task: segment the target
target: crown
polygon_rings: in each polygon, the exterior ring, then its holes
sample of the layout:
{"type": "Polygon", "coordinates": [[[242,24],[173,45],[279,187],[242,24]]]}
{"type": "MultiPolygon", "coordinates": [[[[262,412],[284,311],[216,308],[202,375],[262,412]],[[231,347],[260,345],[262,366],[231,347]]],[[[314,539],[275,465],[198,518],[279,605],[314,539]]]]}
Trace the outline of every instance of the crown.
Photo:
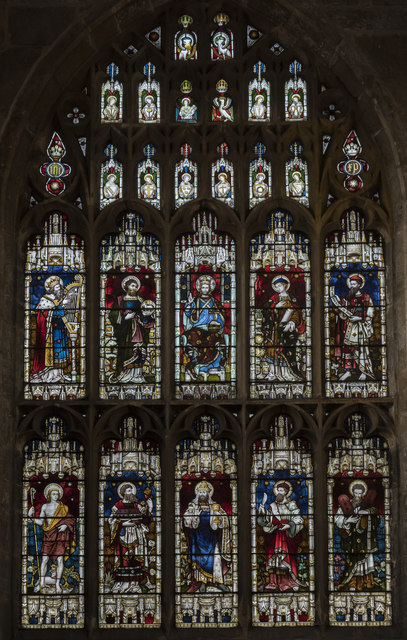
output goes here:
{"type": "Polygon", "coordinates": [[[214,22],[221,26],[228,23],[229,21],[229,17],[227,14],[220,12],[222,13],[218,13],[214,18],[214,22]]]}
{"type": "Polygon", "coordinates": [[[193,23],[193,19],[191,16],[187,15],[183,15],[179,17],[178,22],[181,25],[186,29],[193,23]]]}
{"type": "Polygon", "coordinates": [[[192,84],[189,80],[185,80],[181,83],[180,88],[181,92],[185,94],[189,94],[192,89],[192,84]]]}
{"type": "Polygon", "coordinates": [[[216,84],[216,89],[219,93],[223,93],[227,91],[228,89],[228,84],[224,79],[220,79],[216,84]]]}

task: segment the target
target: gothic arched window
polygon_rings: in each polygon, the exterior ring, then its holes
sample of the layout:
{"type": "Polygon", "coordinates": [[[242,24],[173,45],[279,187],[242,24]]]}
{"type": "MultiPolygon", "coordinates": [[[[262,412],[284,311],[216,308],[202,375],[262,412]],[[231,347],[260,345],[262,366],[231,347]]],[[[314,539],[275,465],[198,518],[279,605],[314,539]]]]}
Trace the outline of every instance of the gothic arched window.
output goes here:
{"type": "Polygon", "coordinates": [[[390,483],[391,409],[387,371],[386,282],[391,261],[391,215],[374,144],[351,95],[319,60],[277,38],[273,27],[229,4],[218,11],[194,1],[186,11],[167,8],[153,18],[142,14],[78,72],[67,91],[55,88],[58,110],[46,113],[31,148],[28,198],[20,212],[20,249],[26,254],[18,269],[25,296],[24,342],[17,402],[21,415],[20,438],[23,462],[22,569],[17,626],[32,629],[85,629],[91,639],[108,627],[119,639],[122,628],[142,638],[160,627],[167,638],[178,628],[189,637],[198,629],[235,627],[236,637],[258,637],[269,627],[299,627],[304,638],[312,638],[313,627],[330,634],[329,626],[391,625],[390,483]]]}

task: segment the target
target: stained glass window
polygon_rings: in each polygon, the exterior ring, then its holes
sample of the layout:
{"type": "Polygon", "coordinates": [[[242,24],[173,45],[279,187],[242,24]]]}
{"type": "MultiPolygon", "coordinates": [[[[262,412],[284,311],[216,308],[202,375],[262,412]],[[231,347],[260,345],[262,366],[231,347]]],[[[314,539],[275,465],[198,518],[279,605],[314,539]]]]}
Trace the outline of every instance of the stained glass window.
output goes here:
{"type": "Polygon", "coordinates": [[[365,216],[359,209],[349,209],[341,216],[341,229],[327,237],[325,247],[325,363],[326,395],[330,397],[382,397],[387,395],[387,374],[385,313],[386,307],[385,269],[382,236],[372,231],[365,231],[365,216]]]}
{"type": "Polygon", "coordinates": [[[231,31],[227,26],[229,22],[229,16],[224,13],[219,13],[214,17],[214,21],[217,25],[216,29],[211,32],[211,60],[223,61],[233,59],[234,55],[234,50],[233,35],[231,31]]]}
{"type": "Polygon", "coordinates": [[[184,80],[180,86],[180,91],[182,95],[176,100],[175,119],[178,122],[197,122],[198,116],[198,108],[191,94],[192,88],[192,83],[188,80],[184,80]]]}
{"type": "Polygon", "coordinates": [[[121,163],[116,159],[117,149],[114,145],[108,144],[104,151],[104,152],[108,159],[101,164],[100,179],[100,209],[101,209],[110,204],[123,197],[123,168],[121,163]]]}
{"type": "Polygon", "coordinates": [[[256,155],[256,158],[250,162],[249,173],[249,203],[250,209],[254,208],[257,204],[272,196],[272,177],[271,164],[263,157],[266,150],[266,146],[258,141],[253,150],[256,155]]]}
{"type": "Polygon", "coordinates": [[[290,145],[290,150],[293,156],[294,157],[286,162],[286,195],[307,207],[309,206],[309,189],[308,166],[306,160],[302,159],[303,148],[302,144],[297,141],[290,145]]]}
{"type": "Polygon", "coordinates": [[[25,281],[25,382],[24,395],[26,399],[59,400],[80,398],[85,396],[85,324],[84,320],[85,298],[85,262],[83,241],[75,234],[68,234],[68,219],[57,211],[45,217],[43,232],[28,242],[26,254],[25,281]]]}
{"type": "Polygon", "coordinates": [[[22,626],[29,629],[48,628],[84,627],[84,471],[83,448],[77,441],[68,439],[66,428],[62,419],[57,416],[46,418],[42,426],[42,434],[28,443],[24,449],[23,486],[22,595],[22,626]]]}
{"type": "Polygon", "coordinates": [[[390,525],[390,454],[385,440],[371,433],[371,427],[367,417],[359,413],[354,413],[346,421],[344,434],[331,441],[328,451],[329,586],[329,620],[331,625],[350,625],[365,626],[389,625],[392,621],[391,598],[390,525]]]}
{"type": "Polygon", "coordinates": [[[197,60],[197,34],[189,28],[193,22],[193,18],[188,15],[183,15],[178,19],[178,23],[182,26],[182,29],[176,32],[174,39],[174,56],[176,60],[197,60]]]}
{"type": "Polygon", "coordinates": [[[149,438],[141,438],[141,424],[137,418],[126,417],[120,430],[121,439],[107,439],[102,446],[99,471],[99,572],[100,579],[99,622],[101,627],[136,627],[149,628],[161,626],[161,476],[158,443],[149,438]]]}
{"type": "Polygon", "coordinates": [[[198,177],[197,164],[189,158],[192,150],[190,144],[184,144],[180,149],[180,153],[183,159],[175,165],[175,208],[178,208],[184,204],[197,197],[198,189],[198,177]]]}
{"type": "Polygon", "coordinates": [[[212,108],[212,122],[234,122],[234,111],[231,98],[225,95],[228,90],[228,83],[224,79],[220,79],[216,84],[216,91],[220,94],[213,99],[212,108]]]}
{"type": "Polygon", "coordinates": [[[289,66],[289,71],[292,77],[285,83],[285,119],[288,121],[299,121],[307,119],[307,103],[308,99],[307,92],[307,85],[305,80],[298,75],[302,71],[302,66],[300,62],[295,59],[289,66]]]}
{"type": "Polygon", "coordinates": [[[311,396],[312,370],[311,345],[311,297],[310,252],[309,240],[306,236],[292,231],[292,217],[283,211],[273,211],[268,220],[268,231],[253,236],[250,247],[250,333],[251,379],[250,394],[252,398],[302,398],[311,396]]]}
{"type": "Polygon", "coordinates": [[[117,78],[119,71],[118,66],[113,62],[107,66],[106,71],[108,78],[102,85],[101,90],[101,123],[115,123],[122,122],[123,116],[123,85],[119,82],[117,78]]]}
{"type": "Polygon", "coordinates": [[[143,150],[146,159],[140,162],[138,166],[138,174],[137,178],[138,188],[138,197],[159,209],[160,207],[160,168],[158,163],[152,159],[156,153],[156,149],[154,145],[148,143],[143,150]]]}
{"type": "Polygon", "coordinates": [[[248,117],[249,121],[258,121],[262,122],[270,120],[271,112],[271,103],[270,84],[263,76],[266,70],[266,66],[263,62],[259,61],[254,65],[253,70],[256,75],[254,79],[250,81],[248,89],[249,94],[248,99],[248,117]]]}
{"type": "Polygon", "coordinates": [[[101,348],[100,371],[100,393],[102,398],[139,399],[151,399],[160,397],[161,363],[160,353],[161,335],[160,321],[161,305],[161,254],[160,245],[156,237],[150,234],[142,233],[143,219],[135,213],[130,211],[121,216],[118,233],[107,235],[102,241],[100,251],[100,271],[101,275],[100,294],[101,313],[100,340],[101,348]]]}
{"type": "Polygon", "coordinates": [[[227,158],[229,151],[228,145],[224,142],[217,147],[217,151],[220,157],[212,163],[212,173],[211,177],[212,181],[212,197],[224,202],[233,208],[234,204],[234,168],[232,163],[227,158]]]}
{"type": "Polygon", "coordinates": [[[305,439],[291,436],[293,425],[288,415],[280,415],[272,421],[269,437],[257,440],[252,446],[251,497],[253,622],[255,626],[296,626],[315,623],[314,585],[314,542],[313,469],[310,445],[305,439]]]}
{"type": "Polygon", "coordinates": [[[190,437],[179,442],[176,449],[175,463],[176,485],[175,502],[176,524],[176,627],[224,627],[237,626],[237,491],[235,446],[230,440],[219,436],[219,426],[214,418],[204,415],[194,422],[194,432],[190,437]]]}
{"type": "Polygon", "coordinates": [[[235,242],[230,235],[217,231],[217,219],[211,212],[201,211],[193,217],[193,231],[180,236],[176,241],[175,252],[175,294],[176,298],[175,323],[175,369],[176,397],[185,399],[208,398],[231,398],[235,396],[236,373],[236,296],[235,273],[235,242]]]}
{"type": "Polygon", "coordinates": [[[158,81],[153,78],[156,71],[156,67],[150,61],[144,66],[143,71],[147,79],[139,84],[139,121],[145,123],[152,123],[160,121],[160,86],[158,81]]]}

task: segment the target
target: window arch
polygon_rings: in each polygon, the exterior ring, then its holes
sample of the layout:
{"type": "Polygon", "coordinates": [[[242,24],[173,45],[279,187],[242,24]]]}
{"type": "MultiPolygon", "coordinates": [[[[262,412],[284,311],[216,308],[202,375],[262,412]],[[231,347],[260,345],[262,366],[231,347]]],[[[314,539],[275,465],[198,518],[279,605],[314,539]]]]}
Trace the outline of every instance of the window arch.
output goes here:
{"type": "MultiPolygon", "coordinates": [[[[86,118],[67,118],[61,108],[58,132],[71,155],[64,158],[76,172],[66,176],[66,189],[59,196],[62,209],[70,219],[73,201],[79,210],[74,218],[74,230],[86,239],[88,268],[93,288],[97,279],[97,247],[107,232],[112,232],[118,215],[131,210],[146,220],[146,233],[155,233],[163,248],[163,283],[162,398],[144,398],[149,409],[161,417],[163,429],[171,431],[175,416],[197,403],[197,395],[175,398],[173,377],[174,353],[173,312],[170,308],[172,288],[178,290],[174,273],[178,264],[174,250],[176,239],[189,231],[194,217],[202,209],[219,218],[219,229],[236,238],[237,268],[236,372],[237,388],[228,399],[204,393],[201,398],[216,405],[224,403],[230,415],[239,414],[241,426],[238,441],[241,478],[249,477],[245,432],[253,416],[270,404],[270,398],[253,398],[248,402],[249,348],[250,332],[248,316],[249,302],[248,254],[250,238],[264,230],[267,215],[280,208],[290,211],[297,234],[311,238],[312,277],[317,283],[322,274],[320,261],[322,240],[338,223],[338,215],[350,207],[358,207],[367,212],[369,228],[389,233],[389,224],[379,205],[371,200],[377,177],[364,169],[364,191],[360,194],[343,188],[344,174],[335,168],[343,159],[342,146],[349,133],[348,121],[331,121],[332,110],[326,105],[328,89],[320,93],[313,68],[301,51],[304,71],[298,69],[306,78],[309,99],[307,121],[297,123],[289,122],[284,132],[281,127],[284,117],[284,84],[289,72],[288,66],[298,53],[286,50],[275,56],[272,34],[261,34],[250,47],[241,27],[247,23],[241,14],[227,23],[234,36],[234,49],[220,55],[217,43],[216,65],[224,64],[227,70],[208,72],[205,66],[211,49],[203,50],[211,31],[222,31],[223,24],[201,27],[196,12],[194,23],[199,45],[197,61],[169,61],[170,53],[162,46],[168,64],[174,71],[174,79],[166,84],[160,75],[161,107],[160,122],[141,121],[134,107],[139,84],[145,81],[141,75],[148,61],[153,60],[159,74],[162,62],[150,41],[144,41],[140,32],[132,40],[136,53],[127,45],[130,55],[118,46],[108,57],[125,70],[120,78],[124,88],[123,124],[131,124],[135,133],[126,135],[120,125],[92,119],[102,86],[95,78],[104,74],[105,61],[98,63],[100,73],[91,74],[86,101],[86,118]],[[252,78],[251,67],[260,56],[265,57],[272,89],[271,94],[272,105],[270,126],[253,122],[245,135],[237,129],[247,118],[247,86],[240,92],[237,80],[237,62],[244,60],[246,78],[252,78]],[[198,186],[196,202],[185,202],[176,210],[174,198],[174,168],[179,159],[179,149],[191,141],[196,153],[198,186]],[[253,148],[264,140],[267,144],[267,152],[273,175],[271,198],[258,202],[249,214],[249,164],[253,158],[253,148]],[[208,100],[199,101],[200,119],[189,124],[190,129],[176,129],[175,106],[181,84],[190,75],[194,92],[203,96],[206,84],[198,77],[204,70],[209,83],[208,100]],[[100,167],[109,144],[114,160],[123,164],[123,193],[125,200],[114,197],[99,211],[102,198],[100,167]],[[143,151],[148,146],[158,149],[153,161],[160,165],[161,180],[156,182],[155,202],[141,197],[146,171],[138,173],[143,151]],[[211,107],[217,84],[225,76],[226,81],[234,106],[234,122],[211,122],[211,107]],[[234,190],[223,193],[218,175],[208,169],[220,159],[234,176],[234,190]],[[326,144],[324,166],[316,150],[317,144],[326,144]],[[327,125],[317,118],[321,110],[328,110],[327,125]],[[294,185],[293,174],[297,169],[301,190],[294,185]],[[204,144],[195,142],[206,128],[204,144]],[[89,169],[90,181],[84,179],[84,165],[89,169]],[[328,199],[335,199],[330,210],[324,206],[328,199]],[[176,62],[184,64],[182,70],[176,69],[176,62]],[[172,171],[162,171],[170,162],[172,171]],[[187,65],[198,65],[190,73],[187,65]],[[87,156],[81,158],[85,144],[87,156]],[[139,174],[141,187],[136,189],[139,174]],[[225,140],[228,148],[220,147],[225,140]]],[[[97,375],[99,318],[93,309],[88,316],[90,328],[87,395],[83,405],[92,417],[85,427],[90,455],[95,445],[91,434],[97,414],[129,400],[139,401],[138,396],[107,398],[110,402],[99,402],[97,375]]],[[[276,399],[320,415],[314,426],[315,435],[323,423],[322,414],[331,410],[329,401],[320,399],[322,380],[317,354],[324,348],[318,335],[323,325],[321,312],[314,309],[312,319],[314,347],[313,390],[308,398],[314,402],[313,408],[285,391],[276,399]]],[[[248,567],[250,545],[241,532],[238,548],[244,548],[239,575],[248,567]]],[[[34,199],[44,197],[45,177],[36,176],[32,178],[34,199]]],[[[41,209],[50,211],[50,203],[45,200],[32,207],[35,218],[41,209]]],[[[367,135],[362,136],[360,122],[355,115],[354,123],[364,146],[367,135]]],[[[248,583],[243,577],[238,592],[248,593],[248,583]]],[[[316,304],[321,293],[316,283],[313,294],[316,304]]],[[[199,369],[200,383],[205,383],[203,374],[216,375],[199,369]]],[[[317,621],[324,616],[319,603],[317,621]]],[[[230,184],[228,171],[219,170],[230,184]]],[[[167,593],[165,602],[170,603],[173,593],[167,593]]],[[[244,501],[245,489],[240,489],[240,498],[244,501]]],[[[174,35],[179,26],[172,20],[174,35]]],[[[344,103],[352,104],[345,94],[344,103]]],[[[175,618],[165,618],[172,625],[175,618]]],[[[172,455],[169,447],[165,455],[172,455]]]]}

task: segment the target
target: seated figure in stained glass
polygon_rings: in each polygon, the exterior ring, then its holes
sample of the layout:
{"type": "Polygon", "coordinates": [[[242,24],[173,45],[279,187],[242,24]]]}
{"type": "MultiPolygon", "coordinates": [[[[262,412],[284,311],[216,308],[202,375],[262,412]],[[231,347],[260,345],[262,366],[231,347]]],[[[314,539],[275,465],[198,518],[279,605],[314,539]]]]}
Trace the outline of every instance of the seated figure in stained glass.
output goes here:
{"type": "Polygon", "coordinates": [[[221,306],[212,293],[216,286],[216,280],[208,274],[199,276],[195,282],[196,296],[191,293],[185,306],[183,319],[185,344],[184,351],[187,361],[186,368],[194,380],[202,373],[205,378],[210,373],[224,371],[225,359],[223,352],[225,343],[224,332],[225,320],[221,306]]]}

